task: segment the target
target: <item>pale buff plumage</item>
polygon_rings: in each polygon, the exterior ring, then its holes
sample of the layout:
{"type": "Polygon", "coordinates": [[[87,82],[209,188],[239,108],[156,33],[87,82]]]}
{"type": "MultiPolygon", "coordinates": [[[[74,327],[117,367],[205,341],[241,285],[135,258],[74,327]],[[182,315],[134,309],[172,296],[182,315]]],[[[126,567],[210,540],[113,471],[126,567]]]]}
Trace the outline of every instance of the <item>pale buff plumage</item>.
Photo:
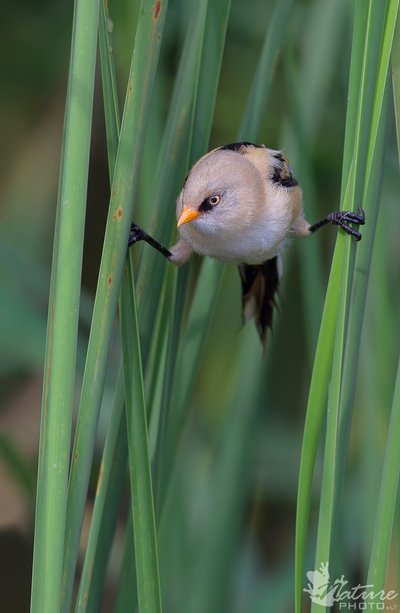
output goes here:
{"type": "Polygon", "coordinates": [[[302,191],[293,178],[286,159],[280,152],[263,147],[244,145],[239,149],[216,149],[201,158],[190,171],[177,201],[177,215],[180,237],[179,242],[170,249],[172,253],[171,261],[177,264],[185,262],[193,251],[225,261],[253,264],[260,264],[280,253],[288,237],[293,233],[302,236],[308,236],[310,226],[304,217],[302,202],[302,191]],[[202,211],[200,206],[213,194],[219,198],[218,204],[208,210],[202,211]],[[278,178],[291,177],[293,186],[284,188],[278,178]]]}

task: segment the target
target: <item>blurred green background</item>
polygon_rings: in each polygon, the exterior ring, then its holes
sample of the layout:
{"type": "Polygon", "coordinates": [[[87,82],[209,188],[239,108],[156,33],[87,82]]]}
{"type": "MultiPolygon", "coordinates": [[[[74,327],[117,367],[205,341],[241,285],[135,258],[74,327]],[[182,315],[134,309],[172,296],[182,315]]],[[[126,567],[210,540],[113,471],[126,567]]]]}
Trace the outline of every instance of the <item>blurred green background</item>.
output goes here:
{"type": "MultiPolygon", "coordinates": [[[[0,33],[2,91],[0,106],[2,145],[0,152],[0,378],[0,589],[3,611],[27,611],[29,601],[34,503],[47,306],[60,151],[71,33],[71,2],[21,1],[3,6],[0,33]]],[[[251,451],[246,459],[241,487],[248,488],[246,510],[240,517],[232,571],[229,611],[291,611],[294,531],[298,465],[312,361],[323,302],[323,286],[305,296],[304,279],[313,272],[304,269],[306,243],[294,241],[285,254],[283,286],[267,356],[254,355],[255,363],[265,359],[265,375],[251,451]]],[[[272,89],[264,115],[259,141],[273,148],[285,148],[305,195],[305,210],[311,222],[338,208],[351,43],[352,5],[346,0],[294,0],[286,26],[284,46],[274,69],[272,89]]],[[[400,185],[393,112],[390,107],[383,186],[364,327],[362,355],[343,504],[344,510],[340,536],[346,544],[347,567],[357,579],[367,560],[398,353],[400,286],[398,279],[400,210],[398,199],[400,185]]],[[[182,442],[176,478],[181,514],[168,524],[175,527],[160,546],[161,579],[167,575],[169,603],[183,602],[200,562],[194,552],[207,529],[210,513],[210,480],[219,456],[219,441],[229,418],[228,409],[236,372],[232,367],[241,336],[241,306],[239,278],[235,267],[227,265],[182,442]],[[162,571],[170,562],[170,556],[163,561],[163,551],[177,551],[175,573],[162,571]],[[193,552],[193,564],[186,570],[179,566],[182,550],[193,552]]],[[[268,24],[276,1],[232,1],[210,147],[234,141],[268,24]]],[[[81,377],[109,197],[109,187],[102,101],[99,81],[96,86],[85,240],[79,365],[81,377]]],[[[161,138],[184,37],[194,3],[174,0],[170,3],[162,46],[140,195],[139,222],[145,224],[152,209],[146,197],[154,180],[151,159],[161,138]]],[[[114,50],[122,100],[138,8],[136,2],[122,1],[109,3],[113,21],[114,50]]],[[[103,611],[108,611],[116,585],[121,556],[121,538],[126,512],[124,499],[105,594],[103,611]]],[[[326,283],[336,230],[328,227],[311,239],[318,243],[318,260],[326,283]]],[[[116,373],[110,370],[99,428],[99,450],[103,443],[116,373]]],[[[164,203],[175,216],[175,202],[164,203]]],[[[135,250],[149,249],[140,243],[135,250]]],[[[119,353],[118,339],[113,350],[119,353]]]]}

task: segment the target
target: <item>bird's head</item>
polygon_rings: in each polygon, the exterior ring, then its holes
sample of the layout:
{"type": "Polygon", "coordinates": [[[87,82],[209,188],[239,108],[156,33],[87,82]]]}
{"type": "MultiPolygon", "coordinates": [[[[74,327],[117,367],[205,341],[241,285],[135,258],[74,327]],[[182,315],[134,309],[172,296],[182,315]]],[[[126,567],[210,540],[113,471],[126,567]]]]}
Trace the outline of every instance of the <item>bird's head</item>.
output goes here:
{"type": "Polygon", "coordinates": [[[217,149],[202,157],[194,166],[189,173],[177,201],[177,224],[182,237],[188,237],[193,232],[221,237],[237,233],[240,229],[251,225],[260,207],[260,200],[264,200],[264,189],[262,180],[259,173],[253,163],[245,156],[235,152],[217,149]]]}

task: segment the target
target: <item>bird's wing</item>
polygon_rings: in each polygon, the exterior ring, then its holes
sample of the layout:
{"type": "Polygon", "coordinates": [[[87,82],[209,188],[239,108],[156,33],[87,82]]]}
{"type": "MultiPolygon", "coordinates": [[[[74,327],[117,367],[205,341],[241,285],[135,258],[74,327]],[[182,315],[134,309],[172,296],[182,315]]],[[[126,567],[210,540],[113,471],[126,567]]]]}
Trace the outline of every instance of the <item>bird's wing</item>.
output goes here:
{"type": "Polygon", "coordinates": [[[245,322],[254,317],[260,338],[265,348],[268,333],[268,329],[272,328],[273,311],[276,306],[276,296],[279,286],[280,273],[279,268],[278,255],[262,264],[253,265],[245,264],[240,264],[239,269],[242,285],[242,295],[243,317],[245,322]]]}
{"type": "Polygon", "coordinates": [[[293,176],[292,171],[287,158],[283,152],[270,149],[267,150],[270,157],[271,173],[271,181],[283,187],[292,188],[298,185],[297,179],[293,176]]]}

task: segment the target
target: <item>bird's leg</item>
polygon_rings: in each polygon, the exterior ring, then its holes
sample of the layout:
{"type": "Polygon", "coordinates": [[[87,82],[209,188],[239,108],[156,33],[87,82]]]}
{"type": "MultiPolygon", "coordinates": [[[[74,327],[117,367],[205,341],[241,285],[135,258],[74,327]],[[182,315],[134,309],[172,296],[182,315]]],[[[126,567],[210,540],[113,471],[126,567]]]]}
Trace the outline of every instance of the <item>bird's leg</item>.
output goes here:
{"type": "Polygon", "coordinates": [[[154,239],[135,223],[132,223],[129,236],[128,243],[128,247],[129,247],[139,241],[142,240],[146,242],[158,251],[165,257],[170,260],[172,254],[170,251],[154,239]]]}
{"type": "Polygon", "coordinates": [[[309,227],[309,232],[313,233],[321,227],[329,223],[340,226],[346,233],[352,236],[357,241],[362,239],[361,233],[350,226],[349,223],[357,225],[357,226],[365,224],[365,211],[360,207],[358,207],[359,212],[358,214],[351,211],[340,211],[331,213],[325,218],[309,227]]]}

